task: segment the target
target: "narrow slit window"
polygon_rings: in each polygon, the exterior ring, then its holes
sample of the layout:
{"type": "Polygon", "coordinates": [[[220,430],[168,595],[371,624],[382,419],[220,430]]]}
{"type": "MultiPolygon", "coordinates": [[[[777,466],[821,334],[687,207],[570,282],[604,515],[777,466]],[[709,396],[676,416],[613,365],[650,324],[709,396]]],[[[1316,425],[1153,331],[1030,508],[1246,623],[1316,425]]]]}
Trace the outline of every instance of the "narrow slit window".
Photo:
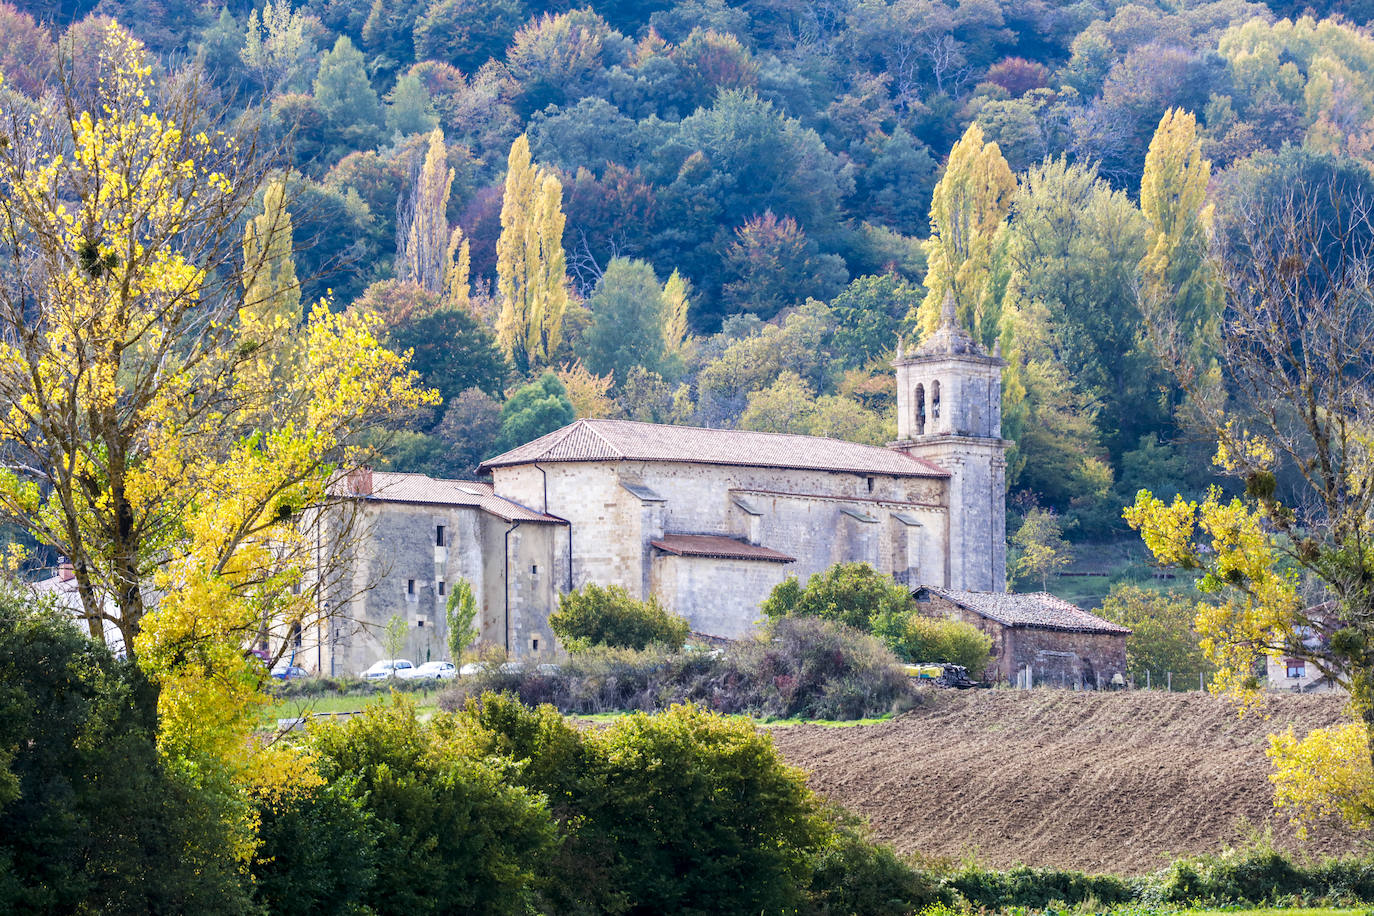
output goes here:
{"type": "Polygon", "coordinates": [[[538,575],[538,565],[531,565],[531,575],[538,575]]]}
{"type": "Polygon", "coordinates": [[[436,531],[435,546],[442,547],[446,546],[446,531],[444,525],[436,525],[436,531]]]}
{"type": "Polygon", "coordinates": [[[532,640],[532,650],[537,652],[539,648],[539,641],[537,637],[532,640]]]}
{"type": "Polygon", "coordinates": [[[415,595],[415,580],[410,578],[407,582],[407,595],[415,595]]]}
{"type": "Polygon", "coordinates": [[[437,584],[437,591],[439,596],[444,596],[446,593],[446,584],[444,580],[439,580],[437,584]]]}

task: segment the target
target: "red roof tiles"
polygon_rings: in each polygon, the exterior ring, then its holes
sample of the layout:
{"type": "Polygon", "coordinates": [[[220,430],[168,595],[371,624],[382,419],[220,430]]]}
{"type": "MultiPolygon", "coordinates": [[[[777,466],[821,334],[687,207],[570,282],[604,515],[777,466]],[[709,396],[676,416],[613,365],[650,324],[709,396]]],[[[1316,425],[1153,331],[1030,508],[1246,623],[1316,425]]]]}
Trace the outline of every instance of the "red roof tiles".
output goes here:
{"type": "Polygon", "coordinates": [[[965,591],[935,587],[925,587],[929,592],[1003,625],[1011,627],[1028,627],[1072,631],[1130,634],[1130,629],[1108,621],[1081,609],[1062,599],[1044,592],[1020,594],[965,591]]]}
{"type": "Polygon", "coordinates": [[[431,478],[424,474],[371,471],[371,493],[357,493],[360,498],[391,502],[475,507],[508,521],[563,523],[561,519],[546,515],[494,494],[492,484],[470,481],[431,478]]]}
{"type": "Polygon", "coordinates": [[[948,478],[949,473],[935,464],[892,449],[812,436],[663,425],[620,420],[582,419],[482,463],[478,471],[538,462],[653,461],[831,471],[911,477],[948,478]]]}
{"type": "Polygon", "coordinates": [[[769,548],[724,536],[710,535],[677,535],[666,535],[658,540],[651,541],[652,546],[667,553],[679,556],[753,560],[784,563],[794,562],[795,558],[769,548]]]}

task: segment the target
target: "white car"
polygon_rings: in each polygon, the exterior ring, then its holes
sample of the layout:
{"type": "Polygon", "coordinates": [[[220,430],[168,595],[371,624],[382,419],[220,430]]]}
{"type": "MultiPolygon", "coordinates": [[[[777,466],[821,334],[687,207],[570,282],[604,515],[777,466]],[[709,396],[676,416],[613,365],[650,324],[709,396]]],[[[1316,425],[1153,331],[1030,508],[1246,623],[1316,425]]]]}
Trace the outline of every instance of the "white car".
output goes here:
{"type": "Polygon", "coordinates": [[[413,676],[416,667],[409,659],[383,659],[376,662],[362,674],[362,678],[369,680],[391,678],[407,679],[413,676]]]}
{"type": "Polygon", "coordinates": [[[413,679],[448,679],[456,677],[457,669],[453,663],[445,661],[431,661],[421,665],[407,676],[413,679]]]}

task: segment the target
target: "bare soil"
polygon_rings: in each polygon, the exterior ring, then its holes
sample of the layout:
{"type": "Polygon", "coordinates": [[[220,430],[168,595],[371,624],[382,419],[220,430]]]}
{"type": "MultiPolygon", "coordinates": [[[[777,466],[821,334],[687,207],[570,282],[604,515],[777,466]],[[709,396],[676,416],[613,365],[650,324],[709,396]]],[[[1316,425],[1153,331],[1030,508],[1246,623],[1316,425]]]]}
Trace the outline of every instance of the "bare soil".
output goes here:
{"type": "Polygon", "coordinates": [[[1231,702],[1201,693],[1079,693],[1053,690],[933,691],[924,706],[883,723],[843,728],[807,725],[773,729],[774,742],[789,762],[808,771],[812,788],[869,819],[877,836],[902,852],[942,858],[972,858],[993,868],[1022,864],[1128,875],[1152,872],[1179,855],[1216,852],[1246,842],[1258,830],[1271,829],[1277,845],[1304,858],[1358,852],[1360,839],[1335,825],[1323,825],[1301,843],[1290,824],[1273,813],[1266,735],[1291,729],[1300,734],[1341,721],[1344,698],[1330,695],[1269,696],[1262,710],[1241,717],[1231,702]]]}

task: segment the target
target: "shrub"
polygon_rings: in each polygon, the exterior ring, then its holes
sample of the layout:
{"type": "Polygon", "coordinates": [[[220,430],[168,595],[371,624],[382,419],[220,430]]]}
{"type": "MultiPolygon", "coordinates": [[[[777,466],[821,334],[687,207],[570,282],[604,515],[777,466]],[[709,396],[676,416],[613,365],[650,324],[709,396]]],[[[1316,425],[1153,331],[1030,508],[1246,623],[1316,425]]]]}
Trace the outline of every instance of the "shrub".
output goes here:
{"type": "Polygon", "coordinates": [[[506,692],[529,704],[548,703],[568,714],[594,714],[615,711],[656,711],[681,702],[692,702],[719,712],[773,718],[853,719],[885,714],[914,700],[914,691],[894,656],[875,639],[837,624],[812,618],[786,618],[773,621],[765,631],[718,653],[596,648],[574,654],[555,671],[490,666],[477,675],[466,677],[440,699],[440,707],[451,710],[486,692],[506,692]]]}
{"type": "Polygon", "coordinates": [[[958,620],[927,617],[914,612],[898,617],[889,617],[876,622],[875,631],[897,655],[910,662],[942,662],[965,666],[975,678],[982,674],[989,662],[992,640],[975,626],[958,620]]]}
{"type": "Polygon", "coordinates": [[[843,811],[830,812],[835,827],[827,841],[812,857],[808,900],[801,913],[831,916],[897,916],[922,911],[933,905],[950,903],[953,895],[930,873],[916,868],[896,855],[890,847],[873,842],[858,826],[857,819],[843,811]]]}
{"type": "Polygon", "coordinates": [[[977,867],[963,868],[946,879],[946,885],[957,891],[975,907],[998,911],[1013,907],[1043,909],[1054,902],[1075,906],[1090,900],[1109,906],[1134,900],[1137,892],[1129,881],[1109,875],[1090,875],[1080,872],[1019,866],[1006,871],[994,871],[977,867]]]}
{"type": "Polygon", "coordinates": [[[681,649],[689,631],[688,621],[664,610],[652,595],[647,602],[637,601],[619,586],[601,587],[590,584],[561,596],[558,610],[549,616],[550,626],[566,648],[575,652],[597,645],[623,648],[642,649],[651,644],[661,644],[673,650],[681,649]]]}

